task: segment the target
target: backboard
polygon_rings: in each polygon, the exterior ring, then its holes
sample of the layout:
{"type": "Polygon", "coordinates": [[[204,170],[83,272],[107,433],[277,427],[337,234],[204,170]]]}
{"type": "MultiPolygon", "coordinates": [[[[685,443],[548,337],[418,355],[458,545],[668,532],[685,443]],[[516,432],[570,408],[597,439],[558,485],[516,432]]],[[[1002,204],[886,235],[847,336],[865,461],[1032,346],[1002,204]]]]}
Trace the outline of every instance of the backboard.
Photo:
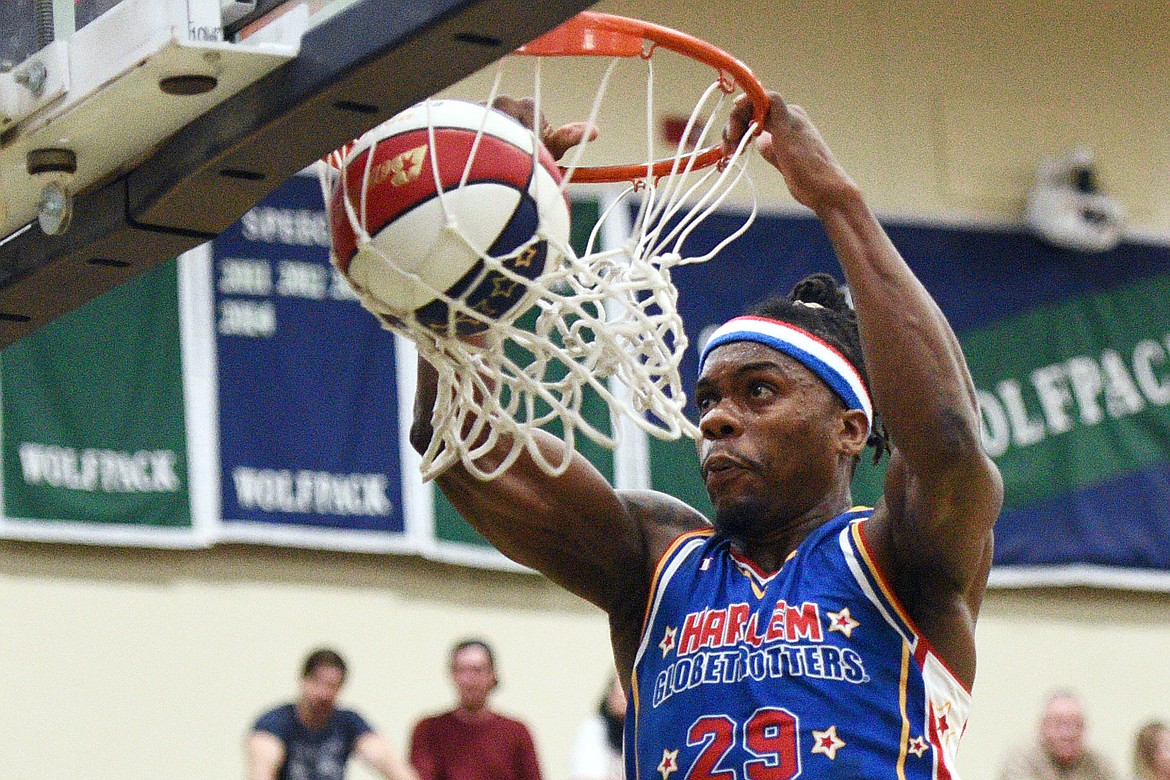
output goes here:
{"type": "Polygon", "coordinates": [[[216,236],[297,171],[404,108],[452,84],[543,33],[592,3],[576,0],[318,0],[5,0],[0,9],[0,348],[135,275],[216,236]]]}

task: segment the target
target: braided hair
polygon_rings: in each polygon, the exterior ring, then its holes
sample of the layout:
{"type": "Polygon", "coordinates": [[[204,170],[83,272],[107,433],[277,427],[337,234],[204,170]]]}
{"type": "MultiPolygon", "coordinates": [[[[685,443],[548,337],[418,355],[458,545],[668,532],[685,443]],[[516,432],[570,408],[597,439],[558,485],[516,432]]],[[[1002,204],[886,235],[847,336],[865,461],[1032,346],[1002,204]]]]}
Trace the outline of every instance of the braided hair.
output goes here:
{"type": "MultiPolygon", "coordinates": [[[[787,296],[775,295],[751,307],[747,313],[780,321],[799,327],[828,343],[855,367],[868,388],[869,380],[864,361],[856,315],[842,287],[828,273],[814,273],[797,282],[787,296]]],[[[875,419],[867,445],[875,448],[874,463],[879,462],[883,454],[890,451],[891,445],[888,434],[875,408],[875,419]]]]}

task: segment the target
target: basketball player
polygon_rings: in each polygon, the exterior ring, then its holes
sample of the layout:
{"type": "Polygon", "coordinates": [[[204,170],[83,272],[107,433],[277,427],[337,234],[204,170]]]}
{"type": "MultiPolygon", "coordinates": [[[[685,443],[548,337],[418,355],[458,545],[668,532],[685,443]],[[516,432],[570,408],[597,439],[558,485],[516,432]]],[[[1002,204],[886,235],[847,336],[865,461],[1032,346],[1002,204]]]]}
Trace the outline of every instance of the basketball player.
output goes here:
{"type": "MultiPolygon", "coordinates": [[[[631,697],[625,737],[628,779],[652,780],[759,778],[928,778],[953,776],[956,745],[967,718],[975,669],[974,631],[992,558],[992,527],[1003,501],[999,471],[981,448],[976,396],[957,340],[942,314],[880,227],[861,194],[803,110],[774,96],[758,145],[763,157],[781,172],[794,198],[819,216],[838,257],[856,312],[828,276],[813,277],[750,316],[725,323],[703,349],[695,401],[699,412],[701,474],[715,509],[714,524],[676,498],[650,491],[616,491],[579,455],[561,477],[548,477],[524,457],[494,481],[479,482],[456,463],[437,482],[459,511],[503,552],[607,611],[616,663],[631,697]],[[886,432],[893,444],[883,496],[872,509],[853,507],[849,484],[867,443],[885,449],[886,432]]],[[[421,450],[429,440],[435,371],[422,363],[413,440],[421,450]]],[[[752,108],[741,101],[723,134],[732,148],[745,132],[752,108]]],[[[544,136],[554,154],[563,153],[573,133],[544,136]]],[[[539,440],[552,453],[565,445],[551,436],[539,440]]],[[[496,451],[483,456],[488,469],[496,451]]]]}

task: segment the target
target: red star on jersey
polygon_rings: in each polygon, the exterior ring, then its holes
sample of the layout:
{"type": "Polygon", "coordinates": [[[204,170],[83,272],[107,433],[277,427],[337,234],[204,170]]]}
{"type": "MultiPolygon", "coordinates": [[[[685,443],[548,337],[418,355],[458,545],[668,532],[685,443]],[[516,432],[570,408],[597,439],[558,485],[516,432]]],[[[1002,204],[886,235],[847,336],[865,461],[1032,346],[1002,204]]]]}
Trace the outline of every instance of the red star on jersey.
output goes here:
{"type": "Polygon", "coordinates": [[[663,638],[658,645],[662,651],[662,656],[664,659],[675,646],[677,630],[675,627],[665,627],[663,638]]]}
{"type": "Polygon", "coordinates": [[[814,743],[811,752],[815,754],[818,753],[825,755],[831,760],[835,760],[835,756],[837,751],[847,745],[844,741],[838,737],[835,725],[831,725],[823,731],[813,730],[812,733],[814,743]]]}
{"type": "Polygon", "coordinates": [[[934,718],[934,726],[936,731],[940,737],[945,737],[951,726],[947,717],[951,706],[950,702],[944,703],[941,707],[936,709],[932,701],[931,707],[934,718]]]}
{"type": "Polygon", "coordinates": [[[664,780],[668,780],[669,776],[679,768],[677,760],[679,749],[672,750],[664,749],[662,759],[657,769],[664,780]]]}
{"type": "Polygon", "coordinates": [[[929,746],[927,742],[921,737],[915,737],[908,741],[907,751],[920,758],[925,753],[929,746]]]}
{"type": "Polygon", "coordinates": [[[851,617],[850,612],[848,607],[843,607],[840,612],[826,612],[829,619],[829,631],[836,631],[841,633],[848,639],[855,628],[859,627],[860,623],[851,617]]]}

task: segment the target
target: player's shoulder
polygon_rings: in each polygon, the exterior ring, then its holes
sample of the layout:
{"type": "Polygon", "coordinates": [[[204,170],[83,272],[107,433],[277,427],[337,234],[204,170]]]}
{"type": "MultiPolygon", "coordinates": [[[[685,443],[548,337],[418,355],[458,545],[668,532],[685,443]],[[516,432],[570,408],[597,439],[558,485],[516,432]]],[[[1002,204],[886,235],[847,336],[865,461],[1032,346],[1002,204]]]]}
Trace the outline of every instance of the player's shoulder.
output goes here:
{"type": "Polygon", "coordinates": [[[807,537],[812,540],[822,537],[830,537],[838,535],[846,528],[858,533],[871,522],[875,514],[875,509],[869,506],[855,505],[835,515],[827,520],[807,537]]]}
{"type": "Polygon", "coordinates": [[[711,523],[701,512],[677,498],[661,492],[650,490],[619,490],[619,497],[631,517],[641,530],[651,558],[656,561],[680,535],[693,531],[711,529],[711,523]]]}

